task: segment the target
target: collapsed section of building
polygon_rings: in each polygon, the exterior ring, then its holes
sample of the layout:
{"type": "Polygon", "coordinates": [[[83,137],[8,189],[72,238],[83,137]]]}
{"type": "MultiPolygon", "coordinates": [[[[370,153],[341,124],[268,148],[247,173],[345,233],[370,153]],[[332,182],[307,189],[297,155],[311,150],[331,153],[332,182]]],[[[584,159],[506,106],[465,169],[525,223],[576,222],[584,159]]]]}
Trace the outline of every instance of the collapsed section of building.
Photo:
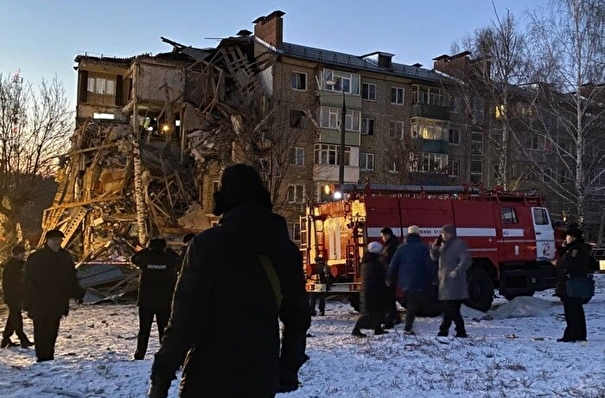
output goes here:
{"type": "Polygon", "coordinates": [[[78,80],[77,126],[71,140],[71,147],[62,160],[57,176],[59,188],[52,206],[44,211],[43,234],[50,229],[60,228],[66,235],[63,245],[77,254],[81,261],[125,260],[154,236],[166,236],[176,244],[186,232],[198,232],[215,224],[218,220],[212,213],[212,194],[218,187],[218,177],[223,166],[235,162],[255,163],[269,175],[271,166],[258,160],[275,145],[270,131],[273,117],[267,96],[257,76],[263,69],[254,55],[254,39],[245,31],[238,36],[222,40],[218,48],[202,49],[190,47],[162,38],[164,42],[172,46],[172,51],[155,55],[141,55],[130,58],[114,58],[80,55],[75,58],[78,80]]]}

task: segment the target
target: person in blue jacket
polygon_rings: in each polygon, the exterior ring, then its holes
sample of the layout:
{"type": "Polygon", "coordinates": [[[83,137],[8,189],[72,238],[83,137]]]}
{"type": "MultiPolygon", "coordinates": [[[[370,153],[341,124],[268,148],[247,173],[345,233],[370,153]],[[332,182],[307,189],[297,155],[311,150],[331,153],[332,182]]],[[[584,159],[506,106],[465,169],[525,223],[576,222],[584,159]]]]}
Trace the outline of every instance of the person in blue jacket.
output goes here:
{"type": "Polygon", "coordinates": [[[404,294],[405,299],[407,303],[407,310],[404,329],[404,333],[409,334],[414,334],[413,329],[414,320],[418,311],[427,298],[427,289],[436,281],[437,273],[435,264],[431,259],[427,245],[422,242],[417,225],[413,225],[408,228],[408,233],[403,244],[398,247],[390,264],[387,276],[387,284],[397,283],[398,287],[404,294]]]}

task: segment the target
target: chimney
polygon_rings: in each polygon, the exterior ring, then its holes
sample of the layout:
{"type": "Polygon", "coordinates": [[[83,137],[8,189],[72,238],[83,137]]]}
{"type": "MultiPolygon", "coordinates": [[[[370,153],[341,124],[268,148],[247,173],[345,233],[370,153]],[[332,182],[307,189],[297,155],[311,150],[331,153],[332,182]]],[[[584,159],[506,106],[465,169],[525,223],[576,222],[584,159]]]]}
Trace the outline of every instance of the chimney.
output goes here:
{"type": "Polygon", "coordinates": [[[433,67],[435,70],[443,72],[455,77],[463,79],[466,77],[470,70],[469,68],[471,63],[470,56],[471,52],[464,51],[451,56],[446,54],[433,58],[434,63],[433,67]]]}
{"type": "Polygon", "coordinates": [[[277,48],[281,48],[283,43],[283,21],[282,16],[286,14],[282,11],[277,10],[266,16],[260,17],[253,21],[254,25],[254,35],[260,39],[277,48]]]}

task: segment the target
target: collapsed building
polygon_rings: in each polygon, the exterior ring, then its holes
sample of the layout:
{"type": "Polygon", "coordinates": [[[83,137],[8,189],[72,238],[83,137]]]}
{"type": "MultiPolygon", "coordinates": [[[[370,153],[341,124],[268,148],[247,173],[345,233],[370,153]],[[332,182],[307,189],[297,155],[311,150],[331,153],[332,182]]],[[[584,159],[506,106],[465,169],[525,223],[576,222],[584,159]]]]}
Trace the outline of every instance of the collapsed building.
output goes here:
{"type": "Polygon", "coordinates": [[[258,77],[263,67],[254,53],[254,40],[247,31],[242,31],[238,36],[222,40],[216,48],[204,49],[188,47],[168,39],[161,39],[172,46],[172,51],[153,56],[145,54],[129,58],[119,58],[78,55],[75,60],[78,77],[77,126],[71,140],[71,147],[62,160],[56,178],[59,186],[53,205],[43,212],[43,233],[56,227],[65,233],[64,246],[77,254],[81,261],[125,260],[154,236],[164,236],[177,245],[184,233],[198,232],[215,224],[218,220],[212,213],[212,194],[217,188],[221,168],[234,162],[254,163],[270,178],[272,165],[263,162],[263,153],[272,150],[271,129],[273,117],[268,98],[258,77]]]}

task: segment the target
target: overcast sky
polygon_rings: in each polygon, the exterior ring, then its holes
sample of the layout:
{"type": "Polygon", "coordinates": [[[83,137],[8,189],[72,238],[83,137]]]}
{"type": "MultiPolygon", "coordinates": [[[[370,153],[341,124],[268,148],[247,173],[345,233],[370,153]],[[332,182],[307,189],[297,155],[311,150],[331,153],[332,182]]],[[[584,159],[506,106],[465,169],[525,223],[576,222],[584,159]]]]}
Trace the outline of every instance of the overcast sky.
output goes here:
{"type": "MultiPolygon", "coordinates": [[[[233,35],[243,28],[253,31],[252,21],[275,10],[284,10],[284,41],[360,55],[380,50],[395,54],[395,62],[410,64],[418,62],[428,68],[432,67],[432,58],[450,52],[452,43],[479,28],[490,24],[495,16],[493,3],[488,0],[428,0],[422,1],[380,0],[351,2],[342,0],[279,1],[275,0],[239,1],[233,0],[209,1],[187,0],[158,1],[154,0],[107,0],[103,1],[61,0],[46,1],[30,0],[0,0],[0,15],[3,30],[0,39],[0,74],[12,74],[19,70],[26,80],[37,83],[43,78],[50,79],[56,74],[66,87],[71,102],[75,103],[76,72],[72,69],[75,56],[83,53],[124,57],[145,53],[167,52],[172,48],[160,40],[161,35],[181,43],[198,47],[210,47],[216,45],[217,39],[233,35]]],[[[546,4],[548,0],[494,0],[495,7],[502,16],[508,10],[521,19],[527,10],[546,4]]]]}

